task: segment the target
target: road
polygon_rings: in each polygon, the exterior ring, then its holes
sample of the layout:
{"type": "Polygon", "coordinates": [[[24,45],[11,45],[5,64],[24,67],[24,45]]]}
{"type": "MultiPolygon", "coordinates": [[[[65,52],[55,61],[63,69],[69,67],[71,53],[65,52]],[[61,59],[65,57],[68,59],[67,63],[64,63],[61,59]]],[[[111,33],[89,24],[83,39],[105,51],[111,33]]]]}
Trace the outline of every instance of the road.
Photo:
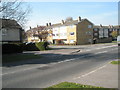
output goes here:
{"type": "MultiPolygon", "coordinates": [[[[117,45],[98,45],[98,46],[90,48],[89,46],[84,47],[85,50],[82,51],[84,52],[72,53],[68,55],[64,55],[56,57],[48,57],[42,60],[36,61],[22,65],[5,66],[3,67],[2,80],[2,84],[3,88],[44,88],[58,83],[61,82],[74,79],[75,78],[79,75],[83,75],[91,71],[103,66],[107,63],[114,59],[118,58],[118,49],[117,45]]],[[[78,48],[79,50],[79,47],[78,48]]]]}

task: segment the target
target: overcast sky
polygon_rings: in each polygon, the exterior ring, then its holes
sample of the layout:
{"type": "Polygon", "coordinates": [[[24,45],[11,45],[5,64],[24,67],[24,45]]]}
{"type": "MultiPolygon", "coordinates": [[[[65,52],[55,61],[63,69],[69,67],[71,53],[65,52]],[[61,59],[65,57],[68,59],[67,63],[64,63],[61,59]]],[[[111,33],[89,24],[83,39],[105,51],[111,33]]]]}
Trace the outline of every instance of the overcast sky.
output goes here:
{"type": "Polygon", "coordinates": [[[26,29],[27,29],[30,27],[28,26],[35,27],[38,25],[47,25],[45,24],[51,22],[52,24],[56,23],[60,23],[62,19],[66,19],[66,17],[73,17],[73,19],[77,19],[80,15],[82,19],[83,18],[86,18],[96,25],[102,24],[105,25],[117,25],[118,23],[118,2],[27,2],[31,7],[32,11],[29,17],[29,21],[28,21],[26,29]]]}

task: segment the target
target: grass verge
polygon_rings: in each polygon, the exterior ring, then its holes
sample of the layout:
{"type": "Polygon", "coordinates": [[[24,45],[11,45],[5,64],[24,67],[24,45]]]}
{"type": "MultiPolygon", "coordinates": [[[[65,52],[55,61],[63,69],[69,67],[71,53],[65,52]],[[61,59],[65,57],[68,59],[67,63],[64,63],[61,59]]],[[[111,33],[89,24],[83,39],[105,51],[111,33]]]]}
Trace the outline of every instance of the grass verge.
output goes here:
{"type": "Polygon", "coordinates": [[[120,61],[112,61],[109,63],[114,64],[120,64],[120,61]]]}
{"type": "Polygon", "coordinates": [[[22,53],[20,54],[12,54],[2,55],[2,61],[3,63],[16,62],[25,60],[38,59],[42,57],[40,55],[28,54],[23,53],[25,54],[22,53]]]}
{"type": "Polygon", "coordinates": [[[45,90],[55,90],[53,89],[62,90],[60,89],[66,90],[71,89],[69,90],[74,90],[78,88],[78,90],[115,90],[117,89],[112,89],[108,88],[110,89],[107,88],[99,87],[88,85],[84,85],[76,83],[68,82],[62,82],[62,83],[55,85],[52,86],[44,89],[45,90]]]}

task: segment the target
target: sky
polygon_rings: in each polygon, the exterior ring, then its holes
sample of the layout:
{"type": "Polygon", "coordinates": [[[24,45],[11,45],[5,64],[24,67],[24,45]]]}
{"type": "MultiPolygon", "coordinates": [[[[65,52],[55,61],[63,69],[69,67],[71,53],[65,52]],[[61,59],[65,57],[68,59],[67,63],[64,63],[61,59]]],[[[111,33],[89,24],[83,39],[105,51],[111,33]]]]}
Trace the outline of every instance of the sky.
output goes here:
{"type": "Polygon", "coordinates": [[[31,26],[32,28],[37,26],[38,25],[45,25],[50,22],[53,24],[58,23],[60,23],[62,19],[64,20],[68,17],[73,17],[74,21],[75,20],[80,16],[82,19],[86,18],[90,21],[96,25],[101,25],[99,24],[106,25],[117,25],[118,23],[118,2],[27,2],[27,4],[29,4],[31,8],[31,12],[28,18],[30,19],[26,25],[26,31],[31,26]]]}

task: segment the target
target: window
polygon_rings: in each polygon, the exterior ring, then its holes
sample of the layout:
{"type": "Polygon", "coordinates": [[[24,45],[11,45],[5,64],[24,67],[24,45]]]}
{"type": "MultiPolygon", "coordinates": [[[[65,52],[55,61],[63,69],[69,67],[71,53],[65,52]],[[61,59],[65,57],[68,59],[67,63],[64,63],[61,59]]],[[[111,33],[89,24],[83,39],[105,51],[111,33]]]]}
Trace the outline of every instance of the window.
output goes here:
{"type": "Polygon", "coordinates": [[[52,36],[55,36],[55,34],[52,34],[52,36]]]}
{"type": "Polygon", "coordinates": [[[70,40],[70,43],[74,43],[74,40],[70,40]]]}
{"type": "Polygon", "coordinates": [[[86,35],[92,35],[92,33],[93,32],[90,31],[86,32],[86,35]]]}
{"type": "Polygon", "coordinates": [[[112,36],[112,33],[108,34],[111,36],[112,36]]]}
{"type": "Polygon", "coordinates": [[[109,31],[112,31],[112,29],[109,29],[109,31]]]}
{"type": "Polygon", "coordinates": [[[98,31],[97,27],[96,29],[95,27],[94,31],[98,31]]]}
{"type": "Polygon", "coordinates": [[[89,35],[92,35],[92,32],[89,31],[89,33],[88,31],[89,35]]]}
{"type": "Polygon", "coordinates": [[[108,37],[108,29],[107,28],[103,30],[105,31],[102,33],[104,33],[104,37],[108,37]]]}
{"type": "Polygon", "coordinates": [[[94,33],[94,36],[97,36],[98,34],[99,33],[94,33]]]}
{"type": "Polygon", "coordinates": [[[3,36],[7,35],[7,29],[2,29],[2,34],[3,36]]]}
{"type": "Polygon", "coordinates": [[[70,32],[70,35],[74,35],[74,32],[70,32]]]}
{"type": "Polygon", "coordinates": [[[56,36],[59,36],[59,34],[56,34],[56,36]]]}
{"type": "Polygon", "coordinates": [[[92,39],[88,39],[88,42],[91,43],[92,43],[92,39]]]}
{"type": "Polygon", "coordinates": [[[92,28],[92,25],[88,25],[88,28],[92,28]]]}
{"type": "Polygon", "coordinates": [[[48,34],[48,36],[52,36],[52,34],[48,34]]]}
{"type": "Polygon", "coordinates": [[[104,37],[103,34],[104,32],[102,28],[99,30],[99,38],[103,38],[104,37]]]}
{"type": "Polygon", "coordinates": [[[85,32],[87,36],[88,33],[89,32],[85,32]]]}

